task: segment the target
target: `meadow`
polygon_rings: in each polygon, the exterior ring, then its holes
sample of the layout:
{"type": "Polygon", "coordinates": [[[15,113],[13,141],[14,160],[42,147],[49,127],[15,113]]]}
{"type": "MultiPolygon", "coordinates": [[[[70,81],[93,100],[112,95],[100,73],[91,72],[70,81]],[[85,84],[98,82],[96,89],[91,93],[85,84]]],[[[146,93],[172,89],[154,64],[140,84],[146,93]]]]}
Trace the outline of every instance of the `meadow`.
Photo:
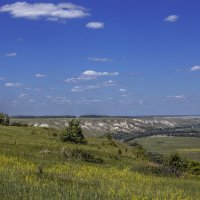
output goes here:
{"type": "Polygon", "coordinates": [[[47,128],[25,127],[4,126],[0,126],[0,199],[5,200],[12,200],[24,199],[41,200],[45,199],[52,200],[60,199],[85,200],[107,199],[112,200],[119,200],[123,199],[128,200],[140,200],[163,199],[182,200],[199,199],[200,193],[200,176],[188,174],[183,174],[179,177],[171,175],[164,175],[158,174],[153,171],[146,172],[140,169],[149,168],[156,168],[158,164],[151,161],[143,154],[143,150],[110,139],[105,137],[99,138],[87,138],[88,144],[84,145],[60,142],[59,134],[63,131],[47,128]],[[78,155],[86,155],[85,157],[78,155]]]}
{"type": "Polygon", "coordinates": [[[170,137],[156,136],[158,137],[152,136],[154,137],[137,138],[139,139],[134,140],[134,142],[138,142],[140,144],[146,149],[149,151],[164,154],[168,154],[172,152],[177,152],[181,154],[183,156],[187,158],[196,160],[200,161],[200,138],[192,137],[170,137]]]}

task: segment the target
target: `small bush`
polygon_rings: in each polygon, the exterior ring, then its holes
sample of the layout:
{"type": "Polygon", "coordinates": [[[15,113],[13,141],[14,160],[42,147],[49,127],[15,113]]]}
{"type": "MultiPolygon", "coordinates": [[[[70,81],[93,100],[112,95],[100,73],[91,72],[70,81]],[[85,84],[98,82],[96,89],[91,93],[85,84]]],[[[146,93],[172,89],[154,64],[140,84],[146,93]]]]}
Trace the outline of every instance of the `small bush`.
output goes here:
{"type": "Polygon", "coordinates": [[[71,149],[73,150],[68,149],[63,151],[62,153],[63,153],[65,159],[68,160],[78,160],[86,162],[98,163],[102,163],[104,162],[102,158],[96,157],[90,153],[85,151],[81,149],[77,149],[79,148],[75,149],[71,149]]]}
{"type": "Polygon", "coordinates": [[[188,167],[188,163],[186,159],[182,158],[178,153],[172,153],[167,157],[166,161],[166,165],[170,167],[177,169],[175,170],[186,171],[188,167]]]}
{"type": "Polygon", "coordinates": [[[111,139],[111,141],[110,139],[108,144],[111,146],[116,147],[117,147],[117,146],[116,142],[111,139]]]}
{"type": "Polygon", "coordinates": [[[58,134],[54,132],[52,135],[53,137],[57,137],[58,135],[58,134]]]}
{"type": "Polygon", "coordinates": [[[108,140],[112,140],[112,134],[111,133],[107,133],[104,135],[108,140]]]}
{"type": "Polygon", "coordinates": [[[135,147],[133,148],[133,152],[136,156],[138,158],[145,158],[146,156],[146,151],[140,144],[136,143],[135,144],[131,146],[135,147]]]}
{"type": "Polygon", "coordinates": [[[172,176],[179,177],[182,173],[180,171],[170,167],[162,165],[154,165],[149,164],[145,165],[135,166],[132,168],[132,171],[136,171],[140,173],[142,173],[148,175],[153,174],[151,175],[162,176],[172,176]]]}
{"type": "Polygon", "coordinates": [[[120,148],[118,151],[118,155],[122,155],[122,152],[120,148]]]}
{"type": "Polygon", "coordinates": [[[196,161],[188,161],[188,171],[193,174],[200,175],[200,162],[196,161]]]}
{"type": "Polygon", "coordinates": [[[42,175],[44,173],[44,169],[43,166],[39,165],[38,166],[36,170],[36,174],[38,175],[42,175]]]}
{"type": "Polygon", "coordinates": [[[146,154],[150,161],[152,161],[158,164],[163,164],[164,160],[164,156],[161,154],[154,152],[147,152],[146,154]]]}
{"type": "Polygon", "coordinates": [[[87,142],[84,137],[81,126],[80,127],[80,122],[81,121],[77,120],[74,119],[69,122],[69,126],[67,127],[65,132],[62,134],[61,139],[64,142],[68,141],[78,144],[78,143],[87,144],[87,142]]]}
{"type": "Polygon", "coordinates": [[[7,125],[5,126],[9,125],[10,121],[10,119],[8,115],[3,113],[0,113],[0,125],[7,125]]]}
{"type": "Polygon", "coordinates": [[[187,159],[183,158],[177,153],[172,153],[165,159],[164,164],[167,167],[171,168],[171,169],[176,171],[189,173],[191,174],[200,175],[200,162],[187,159]]]}

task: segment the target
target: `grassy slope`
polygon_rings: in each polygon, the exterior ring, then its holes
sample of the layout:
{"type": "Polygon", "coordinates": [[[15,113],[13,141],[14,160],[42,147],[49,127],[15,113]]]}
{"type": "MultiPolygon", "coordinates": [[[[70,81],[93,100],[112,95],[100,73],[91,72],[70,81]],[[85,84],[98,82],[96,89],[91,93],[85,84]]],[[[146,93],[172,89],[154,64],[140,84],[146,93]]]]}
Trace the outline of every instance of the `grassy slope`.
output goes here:
{"type": "Polygon", "coordinates": [[[196,178],[189,178],[161,177],[153,175],[145,175],[132,170],[140,166],[155,165],[144,159],[140,158],[136,158],[136,151],[129,146],[127,151],[125,144],[117,143],[117,146],[112,146],[107,139],[92,138],[88,140],[88,145],[78,145],[80,149],[86,150],[97,157],[104,158],[104,164],[98,164],[72,160],[67,160],[62,156],[63,149],[72,149],[77,148],[77,146],[69,143],[64,144],[59,141],[59,137],[53,136],[54,131],[31,127],[6,127],[0,126],[0,199],[33,199],[37,200],[44,199],[93,199],[157,199],[198,199],[200,195],[200,181],[196,178]],[[122,151],[122,156],[117,156],[120,148],[122,151]]]}
{"type": "Polygon", "coordinates": [[[176,151],[188,158],[198,160],[200,161],[200,138],[188,137],[148,137],[146,138],[142,138],[134,140],[135,141],[141,144],[146,149],[150,151],[167,154],[168,153],[176,151]]]}

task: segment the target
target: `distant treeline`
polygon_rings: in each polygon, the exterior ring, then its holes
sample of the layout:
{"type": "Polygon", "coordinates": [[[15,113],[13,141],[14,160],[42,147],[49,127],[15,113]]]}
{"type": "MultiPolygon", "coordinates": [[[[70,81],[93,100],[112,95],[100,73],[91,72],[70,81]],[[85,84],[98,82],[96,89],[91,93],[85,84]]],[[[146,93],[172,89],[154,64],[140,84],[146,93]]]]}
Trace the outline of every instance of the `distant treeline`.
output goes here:
{"type": "Polygon", "coordinates": [[[76,118],[76,116],[68,115],[63,115],[51,116],[53,115],[49,116],[48,115],[42,116],[22,116],[24,115],[20,116],[22,115],[18,115],[16,116],[12,116],[12,118],[19,118],[23,119],[34,118],[76,118]]]}

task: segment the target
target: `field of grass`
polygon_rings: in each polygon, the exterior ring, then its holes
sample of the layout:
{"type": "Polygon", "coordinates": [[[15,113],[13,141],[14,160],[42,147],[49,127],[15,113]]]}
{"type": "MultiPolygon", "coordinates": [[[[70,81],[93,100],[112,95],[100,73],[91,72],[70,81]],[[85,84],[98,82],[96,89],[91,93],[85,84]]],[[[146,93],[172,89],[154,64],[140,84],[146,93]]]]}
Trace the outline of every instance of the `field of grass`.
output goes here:
{"type": "Polygon", "coordinates": [[[155,152],[163,154],[168,154],[172,152],[178,152],[182,155],[190,159],[199,160],[200,162],[200,138],[190,137],[161,137],[157,136],[159,137],[150,137],[142,138],[134,140],[136,142],[137,142],[143,146],[145,146],[143,147],[149,151],[154,152],[155,152]]]}
{"type": "MultiPolygon", "coordinates": [[[[69,143],[62,143],[59,138],[59,131],[45,128],[25,127],[0,126],[0,199],[5,200],[15,200],[22,199],[41,200],[45,199],[52,200],[59,200],[63,199],[76,200],[95,200],[99,199],[120,200],[124,199],[129,200],[141,199],[148,200],[152,199],[181,200],[199,199],[200,193],[200,177],[196,176],[184,175],[180,177],[170,176],[163,176],[152,173],[146,174],[139,170],[145,167],[153,167],[157,166],[142,155],[138,156],[138,150],[133,147],[104,138],[87,138],[89,144],[85,145],[77,145],[69,143]],[[84,160],[67,156],[69,152],[78,149],[88,153],[96,158],[102,158],[104,163],[94,162],[87,162],[84,160]]],[[[193,145],[193,148],[199,148],[193,145]]]]}

